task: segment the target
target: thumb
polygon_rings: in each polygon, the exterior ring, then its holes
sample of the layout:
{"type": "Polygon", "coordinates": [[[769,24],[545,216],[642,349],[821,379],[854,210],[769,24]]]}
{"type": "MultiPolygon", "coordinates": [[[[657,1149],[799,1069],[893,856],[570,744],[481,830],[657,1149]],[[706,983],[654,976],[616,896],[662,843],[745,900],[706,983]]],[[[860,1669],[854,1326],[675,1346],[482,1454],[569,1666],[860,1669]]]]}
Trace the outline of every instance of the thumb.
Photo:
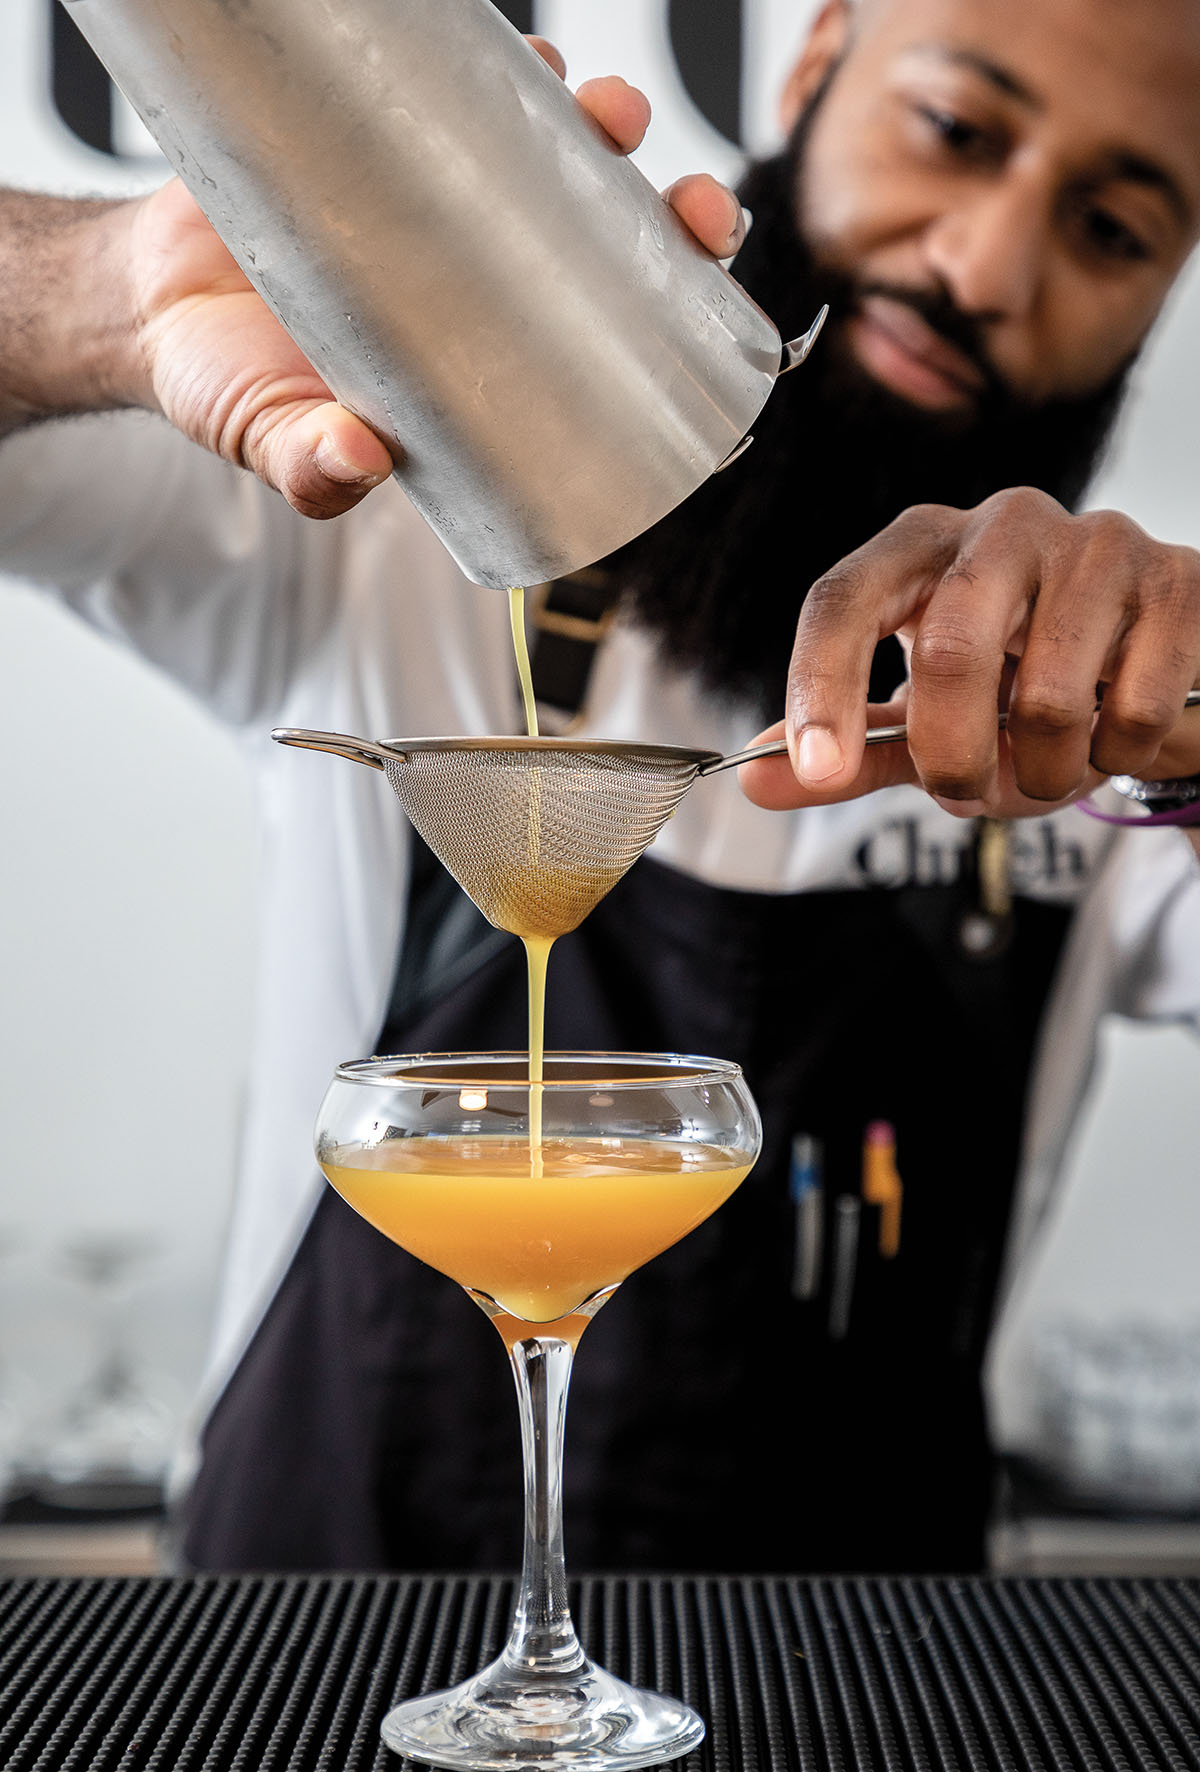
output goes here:
{"type": "Polygon", "coordinates": [[[335,401],[299,400],[264,412],[248,428],[241,442],[241,458],[258,476],[277,488],[292,506],[304,516],[320,519],[336,516],[354,507],[367,492],[389,476],[395,465],[391,453],[369,426],[335,401]]]}
{"type": "MultiPolygon", "coordinates": [[[[850,781],[827,793],[801,783],[792,757],[782,754],[743,764],[738,770],[739,784],[752,803],[769,810],[786,810],[844,802],[890,786],[917,783],[919,778],[904,740],[866,745],[860,769],[850,781]]],[[[908,686],[887,704],[869,704],[867,711],[868,729],[904,723],[908,686]]],[[[779,721],[751,742],[757,744],[789,736],[786,721],[779,721]]],[[[788,743],[795,744],[794,734],[788,743]]]]}

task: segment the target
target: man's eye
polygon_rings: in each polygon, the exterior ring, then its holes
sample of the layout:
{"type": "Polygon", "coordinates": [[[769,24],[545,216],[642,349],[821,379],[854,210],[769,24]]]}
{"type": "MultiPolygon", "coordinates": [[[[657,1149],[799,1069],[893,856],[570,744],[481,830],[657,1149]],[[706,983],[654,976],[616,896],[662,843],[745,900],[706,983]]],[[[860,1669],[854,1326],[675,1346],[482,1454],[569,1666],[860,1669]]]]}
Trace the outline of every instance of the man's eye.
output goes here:
{"type": "Polygon", "coordinates": [[[1089,207],[1084,211],[1084,222],[1089,243],[1104,256],[1126,261],[1138,262],[1146,260],[1150,255],[1149,249],[1143,240],[1111,213],[1101,208],[1089,207]]]}
{"type": "Polygon", "coordinates": [[[986,144],[984,132],[955,114],[936,107],[921,106],[918,113],[942,143],[957,153],[979,153],[986,144]]]}

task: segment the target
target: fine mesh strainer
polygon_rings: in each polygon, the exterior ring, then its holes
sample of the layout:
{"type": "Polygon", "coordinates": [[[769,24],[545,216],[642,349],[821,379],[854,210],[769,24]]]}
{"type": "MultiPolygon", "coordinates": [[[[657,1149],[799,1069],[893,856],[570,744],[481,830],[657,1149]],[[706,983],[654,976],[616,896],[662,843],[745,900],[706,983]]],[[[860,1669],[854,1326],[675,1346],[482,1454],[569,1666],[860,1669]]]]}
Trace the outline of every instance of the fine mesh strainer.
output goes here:
{"type": "MultiPolygon", "coordinates": [[[[377,742],[331,733],[278,727],[271,736],[281,743],[330,752],[384,771],[419,833],[491,923],[520,936],[555,937],[572,931],[638,859],[698,777],[787,750],[783,739],[724,756],[712,751],[626,742],[517,737],[431,738],[377,742]]],[[[866,744],[896,742],[908,736],[904,724],[869,729],[866,744]]],[[[1200,705],[1200,688],[1187,695],[1185,706],[1200,705]]]]}
{"type": "MultiPolygon", "coordinates": [[[[782,740],[727,756],[710,751],[622,742],[519,737],[429,738],[375,742],[333,733],[279,728],[271,734],[277,742],[334,753],[384,771],[417,831],[492,924],[518,935],[555,937],[572,931],[639,858],[697,777],[787,749],[782,740]]],[[[904,736],[904,727],[878,728],[869,736],[873,743],[904,736]]]]}

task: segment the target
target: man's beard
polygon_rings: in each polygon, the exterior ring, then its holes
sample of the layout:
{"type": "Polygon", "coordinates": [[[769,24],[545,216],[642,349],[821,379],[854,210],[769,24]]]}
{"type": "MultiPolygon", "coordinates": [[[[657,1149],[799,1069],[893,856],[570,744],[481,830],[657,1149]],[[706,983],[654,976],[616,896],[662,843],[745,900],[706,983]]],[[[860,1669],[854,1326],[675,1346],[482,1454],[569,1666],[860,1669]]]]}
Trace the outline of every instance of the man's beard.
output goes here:
{"type": "MultiPolygon", "coordinates": [[[[806,591],[818,577],[915,503],[969,508],[1006,486],[1036,486],[1074,509],[1087,487],[1113,427],[1132,359],[1091,395],[1032,404],[1019,400],[999,381],[986,355],[979,326],[945,297],[871,285],[817,264],[796,222],[798,172],[815,104],[803,119],[785,153],[751,167],[738,193],[755,220],[733,271],[787,338],[803,333],[824,301],[831,316],[807,363],[777,386],[754,425],[754,443],[744,456],[608,561],[636,619],[657,637],[664,662],[696,672],[709,688],[752,700],[766,719],[780,716],[796,620],[806,591]],[[968,415],[920,410],[874,381],[849,355],[839,321],[870,291],[904,298],[982,372],[985,385],[968,415]]],[[[890,641],[878,656],[871,697],[885,698],[903,675],[897,646],[890,641]]]]}

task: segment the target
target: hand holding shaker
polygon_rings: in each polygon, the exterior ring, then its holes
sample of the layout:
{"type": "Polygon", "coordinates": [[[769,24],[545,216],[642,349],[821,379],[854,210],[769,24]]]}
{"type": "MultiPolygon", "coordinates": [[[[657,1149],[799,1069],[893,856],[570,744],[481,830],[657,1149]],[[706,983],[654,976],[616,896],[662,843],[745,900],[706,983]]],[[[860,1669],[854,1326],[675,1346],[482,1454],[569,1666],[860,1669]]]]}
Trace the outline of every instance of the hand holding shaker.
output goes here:
{"type": "Polygon", "coordinates": [[[72,15],[248,277],[341,402],[371,425],[392,451],[397,479],[471,580],[498,587],[542,582],[594,562],[665,516],[738,448],[783,367],[801,358],[739,286],[706,252],[489,0],[64,0],[72,15]]]}

